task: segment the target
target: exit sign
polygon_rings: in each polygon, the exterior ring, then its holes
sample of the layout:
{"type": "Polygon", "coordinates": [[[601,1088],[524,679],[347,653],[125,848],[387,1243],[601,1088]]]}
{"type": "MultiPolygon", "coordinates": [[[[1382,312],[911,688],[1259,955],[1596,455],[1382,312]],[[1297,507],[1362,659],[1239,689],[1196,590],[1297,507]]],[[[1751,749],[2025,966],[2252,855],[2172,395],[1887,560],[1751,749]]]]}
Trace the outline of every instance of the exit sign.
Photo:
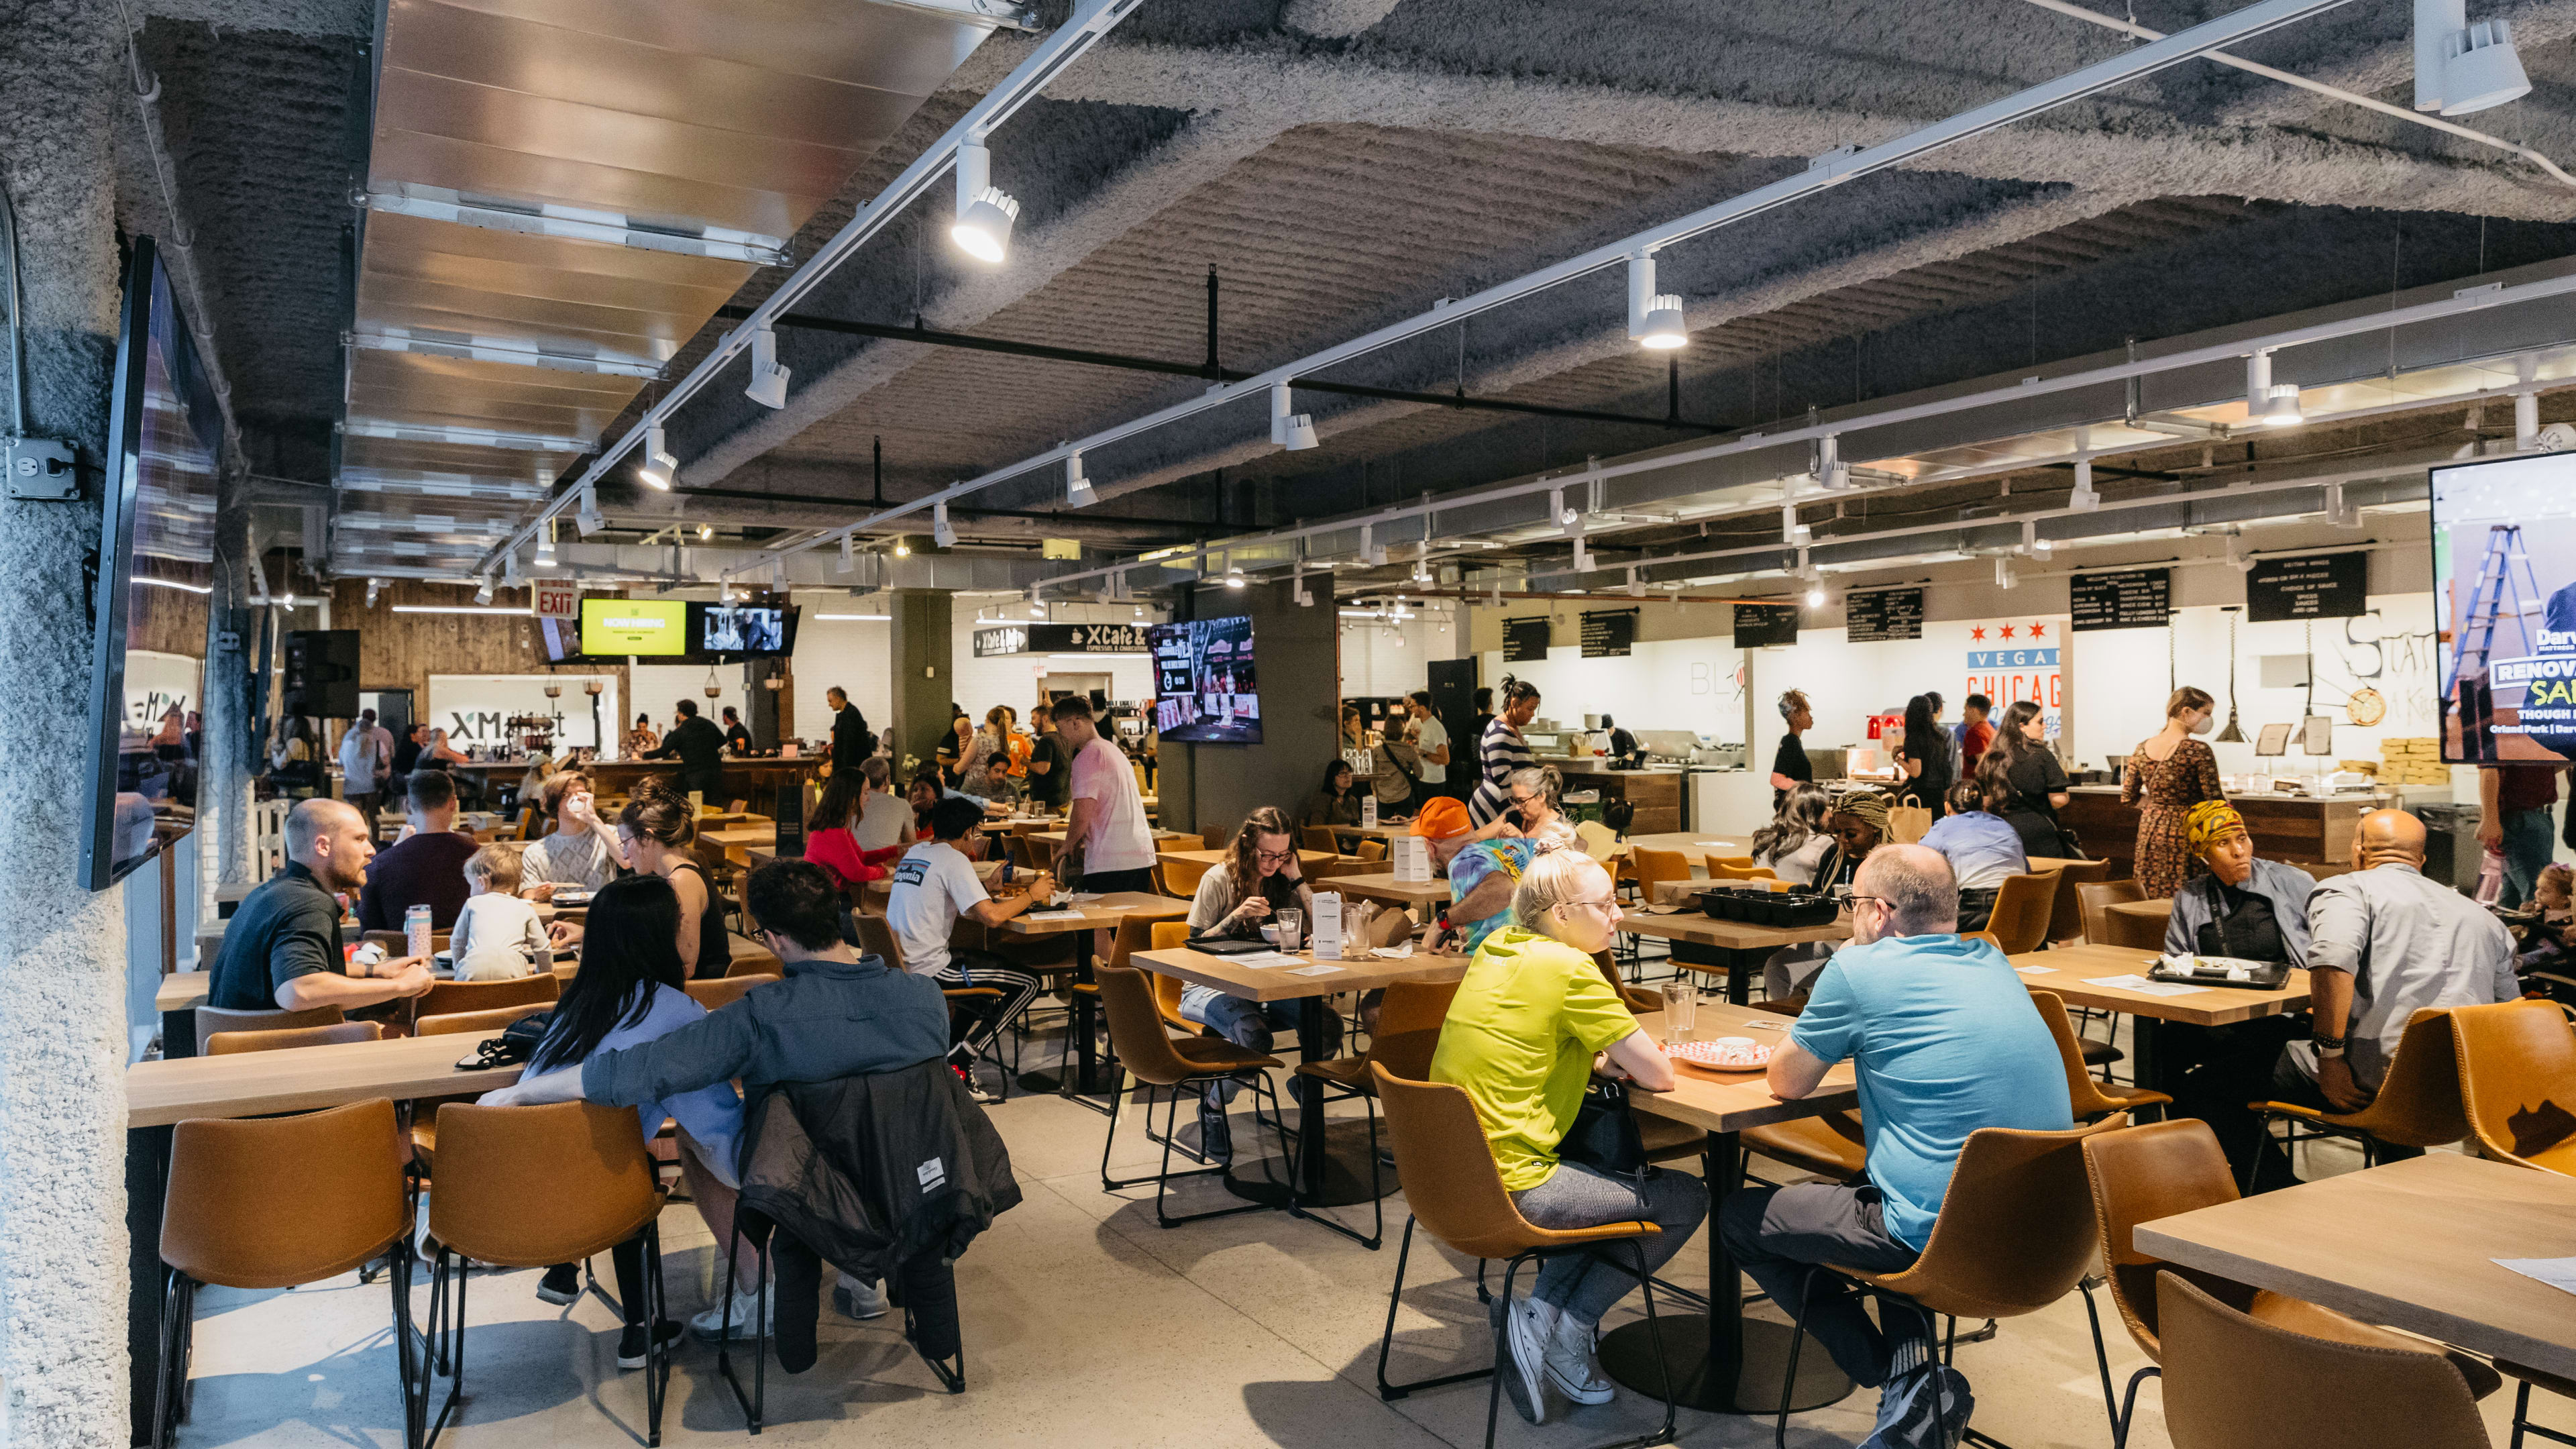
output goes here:
{"type": "Polygon", "coordinates": [[[579,612],[579,588],[573,580],[541,578],[533,582],[534,613],[537,618],[575,619],[579,612]]]}

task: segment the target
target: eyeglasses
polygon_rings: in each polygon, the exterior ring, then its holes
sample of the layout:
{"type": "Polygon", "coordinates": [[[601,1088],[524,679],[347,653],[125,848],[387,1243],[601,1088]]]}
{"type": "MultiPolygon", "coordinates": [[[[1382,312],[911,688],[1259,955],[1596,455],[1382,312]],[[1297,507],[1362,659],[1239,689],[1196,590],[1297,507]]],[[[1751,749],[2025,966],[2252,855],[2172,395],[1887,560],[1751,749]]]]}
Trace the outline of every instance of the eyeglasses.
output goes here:
{"type": "Polygon", "coordinates": [[[1601,909],[1606,908],[1616,908],[1618,904],[1614,898],[1605,898],[1597,900],[1589,900],[1567,901],[1558,903],[1560,907],[1579,906],[1601,909]]]}
{"type": "Polygon", "coordinates": [[[1516,796],[1510,797],[1510,803],[1516,806],[1526,807],[1542,803],[1542,797],[1532,795],[1530,796],[1516,796]]]}
{"type": "Polygon", "coordinates": [[[1846,898],[1851,903],[1855,905],[1864,902],[1872,902],[1886,906],[1893,905],[1888,899],[1854,894],[1846,898]]]}
{"type": "Polygon", "coordinates": [[[1256,850],[1256,860],[1261,863],[1284,864],[1296,857],[1296,852],[1293,848],[1289,850],[1275,852],[1263,850],[1256,850]]]}

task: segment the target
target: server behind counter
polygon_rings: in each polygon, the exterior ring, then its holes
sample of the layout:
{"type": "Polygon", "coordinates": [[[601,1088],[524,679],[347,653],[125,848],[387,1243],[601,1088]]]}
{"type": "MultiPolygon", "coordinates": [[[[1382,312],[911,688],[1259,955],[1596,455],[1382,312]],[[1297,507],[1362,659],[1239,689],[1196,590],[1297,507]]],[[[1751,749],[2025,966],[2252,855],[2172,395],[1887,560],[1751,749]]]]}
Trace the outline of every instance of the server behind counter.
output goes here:
{"type": "Polygon", "coordinates": [[[1776,812],[1789,791],[1798,784],[1813,782],[1813,770],[1799,737],[1814,725],[1809,700],[1801,691],[1793,689],[1780,696],[1777,706],[1788,728],[1781,738],[1772,767],[1771,784],[1774,790],[1774,807],[1776,812]]]}

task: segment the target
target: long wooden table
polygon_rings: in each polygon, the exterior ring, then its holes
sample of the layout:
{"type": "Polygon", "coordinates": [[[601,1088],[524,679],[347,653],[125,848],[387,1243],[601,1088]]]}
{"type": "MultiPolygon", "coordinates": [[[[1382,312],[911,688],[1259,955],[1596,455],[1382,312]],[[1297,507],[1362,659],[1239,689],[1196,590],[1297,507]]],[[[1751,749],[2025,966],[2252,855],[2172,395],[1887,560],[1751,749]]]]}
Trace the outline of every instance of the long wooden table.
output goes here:
{"type": "MultiPolygon", "coordinates": [[[[1788,1324],[1744,1319],[1741,1274],[1715,1227],[1728,1199],[1742,1181],[1741,1130],[1858,1107],[1853,1067],[1847,1062],[1834,1065],[1813,1095],[1787,1102],[1770,1093],[1763,1071],[1719,1072],[1676,1062],[1677,1085],[1671,1093],[1629,1092],[1635,1110],[1698,1127],[1706,1134],[1704,1173],[1710,1194],[1708,1311],[1704,1319],[1665,1317],[1661,1325],[1663,1363],[1659,1368],[1646,1325],[1640,1320],[1604,1335],[1598,1348],[1605,1371],[1640,1395],[1661,1395],[1664,1370],[1669,1370],[1678,1402],[1709,1412],[1771,1414],[1778,1409],[1791,1336],[1788,1324]]],[[[1741,1035],[1776,1046],[1786,1040],[1792,1019],[1735,1005],[1703,1001],[1695,1008],[1694,1038],[1741,1035]]],[[[1812,1349],[1803,1355],[1793,1407],[1809,1410],[1849,1394],[1852,1384],[1834,1366],[1829,1355],[1812,1349]]],[[[1640,1018],[1640,1025],[1660,1043],[1666,1038],[1664,1017],[1656,1012],[1640,1018]]]]}
{"type": "Polygon", "coordinates": [[[2567,1292],[2499,1266],[2493,1259],[2563,1258],[2576,1243],[2576,1181],[2562,1175],[2439,1152],[2141,1224],[2134,1230],[2137,1248],[2158,1257],[2567,1378],[2576,1378],[2576,1301],[2567,1292]]]}
{"type": "Polygon", "coordinates": [[[2136,948],[2086,944],[2009,957],[2023,974],[2025,985],[2058,993],[2067,1005],[2104,1009],[2134,1017],[2132,1075],[2139,1085],[2170,1090],[2159,1063],[2158,1038],[2162,1022],[2207,1027],[2222,1026],[2305,1009],[2309,1002],[2307,972],[2293,968],[2281,991],[2263,991],[2239,988],[2195,987],[2186,993],[2168,995],[2100,984],[2100,977],[2143,976],[2155,961],[2154,953],[2136,948]]]}
{"type": "MultiPolygon", "coordinates": [[[[1226,865],[1232,858],[1232,849],[1196,849],[1158,850],[1157,857],[1159,862],[1195,864],[1212,869],[1226,865]]],[[[1337,853],[1316,851],[1299,848],[1298,853],[1301,869],[1310,869],[1316,865],[1341,859],[1337,853]]]]}
{"type": "MultiPolygon", "coordinates": [[[[1077,980],[1090,980],[1094,954],[1093,931],[1114,930],[1130,918],[1159,921],[1185,918],[1191,906],[1187,901],[1144,892],[1118,892],[1076,899],[1062,909],[1039,907],[1003,922],[999,929],[1010,934],[1032,938],[1062,934],[1074,935],[1074,972],[1077,980]]],[[[1093,998],[1087,993],[1074,994],[1069,1032],[1074,1065],[1068,1072],[1060,1060],[1057,1072],[1031,1071],[1019,1076],[1021,1086],[1086,1101],[1090,1095],[1114,1090],[1114,1081],[1105,1082],[1097,1073],[1096,1040],[1093,998]]]]}
{"type": "Polygon", "coordinates": [[[1675,965],[1696,971],[1725,974],[1728,1000],[1738,1006],[1748,1002],[1751,980],[1769,954],[1789,945],[1848,939],[1852,929],[1847,909],[1827,924],[1805,927],[1780,927],[1714,919],[1693,908],[1670,913],[1637,910],[1624,912],[1618,930],[1706,947],[1727,953],[1720,963],[1698,962],[1675,958],[1675,965]]]}
{"type": "Polygon", "coordinates": [[[1318,892],[1336,892],[1343,895],[1404,905],[1448,904],[1452,898],[1451,884],[1443,877],[1424,882],[1399,882],[1390,871],[1365,874],[1338,875],[1313,883],[1318,892]]]}

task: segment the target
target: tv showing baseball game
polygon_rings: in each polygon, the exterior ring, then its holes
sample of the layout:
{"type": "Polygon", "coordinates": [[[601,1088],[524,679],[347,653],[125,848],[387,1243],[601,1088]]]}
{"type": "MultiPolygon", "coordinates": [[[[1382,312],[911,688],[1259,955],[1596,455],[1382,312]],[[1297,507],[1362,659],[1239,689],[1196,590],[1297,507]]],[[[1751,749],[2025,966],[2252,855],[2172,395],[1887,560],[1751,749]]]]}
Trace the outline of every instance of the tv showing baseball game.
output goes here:
{"type": "Polygon", "coordinates": [[[1238,617],[1155,625],[1148,630],[1148,645],[1156,675],[1156,728],[1164,741],[1260,744],[1262,733],[1255,669],[1252,620],[1238,617]]]}
{"type": "Polygon", "coordinates": [[[2431,472],[2434,600],[2444,759],[2449,762],[2562,764],[2576,757],[2576,455],[2561,453],[2435,468],[2431,472]]]}

